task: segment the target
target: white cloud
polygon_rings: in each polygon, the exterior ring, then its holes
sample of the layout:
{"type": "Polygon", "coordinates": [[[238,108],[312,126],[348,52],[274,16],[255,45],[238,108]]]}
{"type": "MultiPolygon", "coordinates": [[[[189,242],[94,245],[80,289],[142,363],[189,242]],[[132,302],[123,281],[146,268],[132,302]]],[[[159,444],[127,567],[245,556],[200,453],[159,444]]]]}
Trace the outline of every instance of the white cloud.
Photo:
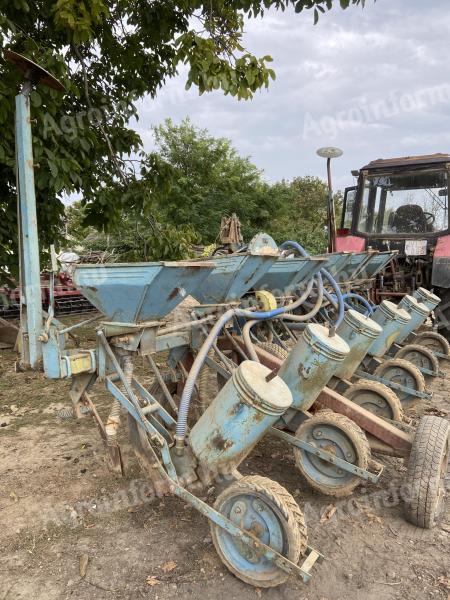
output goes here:
{"type": "Polygon", "coordinates": [[[335,184],[342,187],[353,183],[350,171],[378,157],[448,151],[450,143],[450,95],[447,102],[428,101],[407,110],[401,107],[381,119],[370,113],[362,121],[357,111],[366,106],[388,102],[393,93],[398,98],[408,95],[414,98],[423,90],[446,84],[449,20],[448,1],[440,0],[425,4],[419,0],[380,0],[373,4],[368,0],[365,10],[350,8],[345,11],[336,8],[321,17],[318,25],[313,26],[312,14],[307,12],[297,15],[292,11],[282,13],[270,12],[262,19],[246,21],[245,44],[258,55],[272,54],[277,75],[268,92],[257,93],[252,102],[239,102],[218,92],[199,97],[194,90],[184,91],[185,71],[168,83],[155,100],[142,101],[139,106],[140,120],[137,125],[148,149],[152,148],[151,127],[169,116],[177,122],[188,115],[195,124],[208,128],[213,135],[230,137],[238,150],[251,158],[272,180],[308,174],[324,175],[324,162],[315,155],[315,148],[330,143],[343,147],[344,156],[334,162],[335,184]],[[309,114],[318,121],[346,112],[354,118],[343,119],[336,135],[330,135],[330,129],[318,132],[316,137],[303,138],[305,116],[309,114]]]}

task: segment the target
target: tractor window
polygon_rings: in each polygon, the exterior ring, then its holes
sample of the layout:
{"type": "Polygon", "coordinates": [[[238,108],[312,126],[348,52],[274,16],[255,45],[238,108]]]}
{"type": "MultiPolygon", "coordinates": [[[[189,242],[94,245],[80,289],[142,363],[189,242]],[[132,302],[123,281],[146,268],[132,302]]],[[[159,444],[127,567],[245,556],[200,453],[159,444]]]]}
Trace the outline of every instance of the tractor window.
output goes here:
{"type": "Polygon", "coordinates": [[[358,222],[358,230],[365,233],[404,234],[420,234],[444,231],[448,229],[448,180],[446,171],[416,171],[402,174],[390,174],[365,177],[363,195],[358,222]]]}
{"type": "Polygon", "coordinates": [[[351,229],[353,217],[353,212],[355,200],[356,193],[357,187],[345,188],[344,201],[342,214],[341,221],[341,228],[346,229],[351,229]]]}

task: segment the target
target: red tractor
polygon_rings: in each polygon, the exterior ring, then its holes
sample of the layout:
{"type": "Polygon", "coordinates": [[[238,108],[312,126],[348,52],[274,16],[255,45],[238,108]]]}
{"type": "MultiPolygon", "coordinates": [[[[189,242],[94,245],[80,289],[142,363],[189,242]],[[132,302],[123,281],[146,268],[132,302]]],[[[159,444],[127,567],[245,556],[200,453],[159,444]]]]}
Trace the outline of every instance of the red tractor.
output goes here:
{"type": "Polygon", "coordinates": [[[370,249],[382,251],[398,251],[397,256],[378,277],[373,293],[376,303],[386,297],[401,297],[421,286],[434,291],[441,297],[442,301],[436,315],[443,334],[450,339],[450,229],[448,204],[449,190],[450,154],[435,154],[431,155],[374,160],[352,175],[359,177],[357,186],[346,189],[340,227],[337,231],[335,246],[337,251],[359,252],[370,249]]]}

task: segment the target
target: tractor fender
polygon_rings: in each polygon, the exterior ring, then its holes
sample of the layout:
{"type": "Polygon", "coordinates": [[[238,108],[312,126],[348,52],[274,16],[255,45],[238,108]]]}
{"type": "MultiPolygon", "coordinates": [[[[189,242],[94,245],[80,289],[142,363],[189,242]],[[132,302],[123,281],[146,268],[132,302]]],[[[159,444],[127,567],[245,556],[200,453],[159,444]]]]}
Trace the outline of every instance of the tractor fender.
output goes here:
{"type": "Polygon", "coordinates": [[[432,286],[443,288],[450,288],[450,235],[446,235],[438,238],[433,258],[432,279],[432,286]]]}

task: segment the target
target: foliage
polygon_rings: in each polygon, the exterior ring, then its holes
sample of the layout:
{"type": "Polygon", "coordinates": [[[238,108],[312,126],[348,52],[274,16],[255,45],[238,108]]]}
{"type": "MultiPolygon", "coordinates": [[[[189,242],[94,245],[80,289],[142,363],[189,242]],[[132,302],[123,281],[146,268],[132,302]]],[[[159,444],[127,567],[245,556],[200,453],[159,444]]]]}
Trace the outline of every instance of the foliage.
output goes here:
{"type": "MultiPolygon", "coordinates": [[[[278,197],[282,208],[275,219],[269,232],[279,241],[291,239],[299,242],[312,253],[321,253],[326,251],[328,238],[327,227],[327,205],[328,189],[326,183],[317,177],[306,176],[294,178],[291,182],[281,182],[274,185],[274,192],[278,197]]],[[[338,192],[334,197],[336,212],[338,217],[342,203],[342,194],[338,192]]]]}
{"type": "MultiPolygon", "coordinates": [[[[125,201],[115,193],[113,202],[108,192],[117,186],[122,191],[132,186],[135,176],[127,159],[143,147],[140,138],[128,125],[130,117],[136,113],[135,101],[146,95],[154,96],[167,79],[173,76],[181,63],[188,66],[187,86],[196,85],[200,93],[219,89],[240,99],[249,99],[258,88],[267,86],[275,76],[268,56],[255,57],[243,47],[244,17],[259,17],[269,8],[284,10],[291,5],[297,13],[307,9],[313,10],[315,22],[320,14],[333,6],[331,0],[151,0],[0,0],[0,48],[10,48],[31,58],[49,70],[65,84],[67,91],[65,96],[40,85],[31,95],[35,160],[39,167],[35,170],[38,214],[41,247],[48,246],[58,235],[64,208],[61,199],[64,194],[80,193],[88,206],[90,222],[98,227],[117,223],[125,201]]],[[[15,203],[14,100],[22,76],[0,55],[0,124],[2,128],[0,153],[0,275],[17,269],[17,236],[15,203]]],[[[340,7],[363,4],[363,0],[339,0],[340,7]]],[[[139,204],[139,198],[133,197],[133,204],[139,204]]]]}
{"type": "Polygon", "coordinates": [[[79,240],[86,249],[114,250],[115,260],[181,259],[188,256],[190,245],[194,242],[211,246],[216,241],[222,216],[235,212],[240,218],[244,239],[248,242],[255,233],[264,231],[270,234],[280,243],[288,239],[297,240],[313,253],[325,252],[327,243],[327,185],[317,177],[299,177],[289,182],[270,184],[264,180],[262,172],[246,157],[240,157],[227,138],[213,138],[206,130],[197,128],[187,118],[178,126],[169,120],[154,129],[156,145],[156,151],[145,160],[150,166],[127,198],[127,190],[118,191],[119,187],[107,191],[109,197],[124,204],[116,226],[111,227],[108,234],[93,235],[91,227],[86,227],[88,208],[79,203],[68,210],[68,229],[72,237],[79,240]],[[166,173],[163,187],[153,178],[151,164],[166,173]],[[135,197],[146,198],[142,209],[132,202],[135,197]]]}

